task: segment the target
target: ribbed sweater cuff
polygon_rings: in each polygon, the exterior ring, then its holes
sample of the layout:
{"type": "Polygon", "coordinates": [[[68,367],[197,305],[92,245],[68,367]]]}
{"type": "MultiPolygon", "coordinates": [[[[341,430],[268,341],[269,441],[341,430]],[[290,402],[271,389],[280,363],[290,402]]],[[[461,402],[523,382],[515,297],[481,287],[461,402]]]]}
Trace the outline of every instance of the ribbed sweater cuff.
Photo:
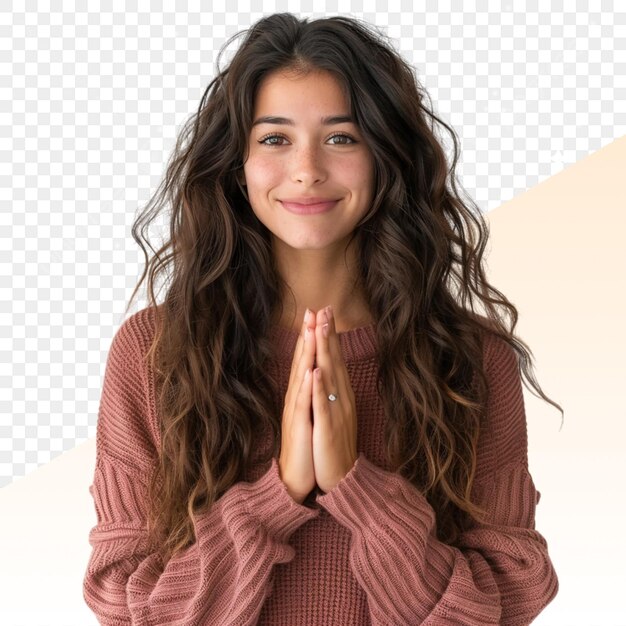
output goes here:
{"type": "Polygon", "coordinates": [[[273,458],[269,470],[253,483],[247,482],[241,482],[234,486],[223,496],[222,501],[223,518],[226,525],[232,529],[239,525],[248,523],[251,517],[256,519],[260,525],[266,529],[269,536],[274,537],[279,543],[286,543],[291,535],[307,521],[316,517],[320,514],[320,510],[301,505],[292,498],[280,476],[277,459],[273,458]]]}
{"type": "Polygon", "coordinates": [[[423,500],[423,523],[426,527],[432,520],[434,513],[426,499],[410,483],[411,494],[405,493],[404,479],[398,474],[386,471],[370,462],[361,452],[354,465],[342,480],[328,493],[317,496],[316,501],[326,509],[342,525],[352,530],[364,530],[388,522],[390,505],[397,511],[411,508],[411,516],[415,516],[415,510],[411,507],[397,507],[400,502],[409,500],[413,503],[416,497],[423,500]]]}

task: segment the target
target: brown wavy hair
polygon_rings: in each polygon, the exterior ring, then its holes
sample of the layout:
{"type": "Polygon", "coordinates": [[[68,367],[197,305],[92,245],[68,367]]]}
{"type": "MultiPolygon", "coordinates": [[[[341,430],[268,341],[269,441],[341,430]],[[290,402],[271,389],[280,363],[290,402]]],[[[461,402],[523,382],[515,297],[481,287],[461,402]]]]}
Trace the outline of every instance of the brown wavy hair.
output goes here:
{"type": "Polygon", "coordinates": [[[161,441],[160,460],[150,482],[148,529],[164,560],[194,541],[193,516],[206,510],[245,473],[258,429],[268,424],[274,434],[273,456],[279,456],[282,407],[272,400],[273,383],[264,365],[273,352],[267,333],[289,290],[275,267],[269,232],[253,213],[240,184],[259,82],[272,71],[321,69],[332,73],[346,90],[351,112],[375,159],[375,196],[371,207],[351,235],[358,245],[359,273],[376,329],[379,371],[378,388],[387,414],[386,453],[393,468],[421,490],[436,511],[438,538],[451,544],[471,518],[479,520],[483,511],[469,497],[476,469],[477,440],[488,391],[482,360],[482,333],[495,333],[517,352],[521,371],[544,400],[564,411],[544,394],[532,373],[528,346],[512,334],[519,318],[516,307],[486,280],[481,261],[490,230],[480,211],[470,199],[462,200],[455,172],[459,143],[454,131],[435,115],[411,67],[400,57],[383,33],[359,19],[338,16],[310,21],[283,13],[268,16],[231,38],[218,54],[216,77],[209,83],[196,112],[183,127],[159,188],[133,224],[132,235],[144,252],[145,266],[130,302],[147,276],[149,304],[158,311],[156,336],[146,357],[157,376],[161,441]],[[171,207],[169,239],[155,252],[145,232],[164,207],[171,207]],[[454,152],[450,168],[434,123],[444,127],[452,137],[454,152]],[[220,70],[220,58],[231,41],[244,33],[244,39],[227,68],[220,70]],[[170,276],[163,304],[157,305],[154,286],[159,275],[170,276]],[[154,253],[149,260],[142,238],[154,253]]]}

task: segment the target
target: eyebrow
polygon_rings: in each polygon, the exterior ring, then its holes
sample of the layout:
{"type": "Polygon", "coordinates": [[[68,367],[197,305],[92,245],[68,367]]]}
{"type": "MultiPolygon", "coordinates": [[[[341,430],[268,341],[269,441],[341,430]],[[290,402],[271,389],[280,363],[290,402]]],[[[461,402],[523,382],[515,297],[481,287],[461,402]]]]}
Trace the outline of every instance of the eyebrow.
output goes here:
{"type": "MultiPolygon", "coordinates": [[[[288,118],[276,116],[262,116],[253,122],[252,127],[263,123],[288,125],[292,126],[295,125],[294,121],[288,118]]],[[[349,115],[336,115],[334,116],[322,117],[321,122],[324,126],[342,123],[356,123],[353,117],[349,115]]]]}

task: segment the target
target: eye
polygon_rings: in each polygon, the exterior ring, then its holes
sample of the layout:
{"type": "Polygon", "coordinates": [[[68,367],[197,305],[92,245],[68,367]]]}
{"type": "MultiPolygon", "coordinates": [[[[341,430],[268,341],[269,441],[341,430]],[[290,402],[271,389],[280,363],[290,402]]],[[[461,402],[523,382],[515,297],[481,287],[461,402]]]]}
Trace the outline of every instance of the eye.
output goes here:
{"type": "Polygon", "coordinates": [[[260,139],[259,138],[259,143],[263,144],[267,146],[281,146],[284,145],[278,142],[282,139],[286,138],[281,135],[277,135],[275,132],[270,135],[266,135],[260,139]]]}
{"type": "Polygon", "coordinates": [[[339,143],[333,142],[333,145],[350,145],[350,143],[356,143],[356,139],[355,141],[350,135],[343,133],[336,133],[330,136],[328,140],[338,137],[347,139],[349,142],[345,142],[339,143]]]}

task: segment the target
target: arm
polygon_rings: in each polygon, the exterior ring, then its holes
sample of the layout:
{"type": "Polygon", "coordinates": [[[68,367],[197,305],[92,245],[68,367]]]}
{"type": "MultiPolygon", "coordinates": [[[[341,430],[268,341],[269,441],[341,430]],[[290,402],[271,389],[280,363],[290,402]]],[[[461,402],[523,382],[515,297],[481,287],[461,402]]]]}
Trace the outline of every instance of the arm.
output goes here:
{"type": "Polygon", "coordinates": [[[508,626],[529,624],[558,592],[558,581],[548,554],[546,541],[534,528],[535,505],[540,500],[527,467],[526,426],[521,385],[514,353],[509,345],[499,340],[492,348],[492,358],[487,368],[490,388],[487,421],[493,441],[488,447],[498,460],[493,469],[475,488],[478,500],[487,510],[487,521],[464,532],[454,546],[438,541],[435,531],[435,513],[421,492],[399,474],[387,472],[371,463],[362,453],[351,470],[335,488],[316,500],[353,534],[350,557],[352,571],[367,595],[373,626],[442,625],[463,624],[469,626],[496,624],[508,626]]]}
{"type": "Polygon", "coordinates": [[[147,376],[127,320],[113,341],[108,359],[98,422],[96,471],[90,491],[94,499],[98,522],[88,535],[92,549],[83,585],[84,599],[103,625],[222,624],[252,625],[256,624],[265,599],[271,591],[273,565],[292,560],[296,553],[287,540],[297,528],[320,512],[294,502],[280,479],[277,462],[274,458],[268,471],[255,482],[237,482],[215,503],[210,512],[195,519],[194,526],[196,541],[164,564],[160,562],[155,547],[148,544],[146,529],[147,480],[156,462],[147,397],[147,376]]]}

